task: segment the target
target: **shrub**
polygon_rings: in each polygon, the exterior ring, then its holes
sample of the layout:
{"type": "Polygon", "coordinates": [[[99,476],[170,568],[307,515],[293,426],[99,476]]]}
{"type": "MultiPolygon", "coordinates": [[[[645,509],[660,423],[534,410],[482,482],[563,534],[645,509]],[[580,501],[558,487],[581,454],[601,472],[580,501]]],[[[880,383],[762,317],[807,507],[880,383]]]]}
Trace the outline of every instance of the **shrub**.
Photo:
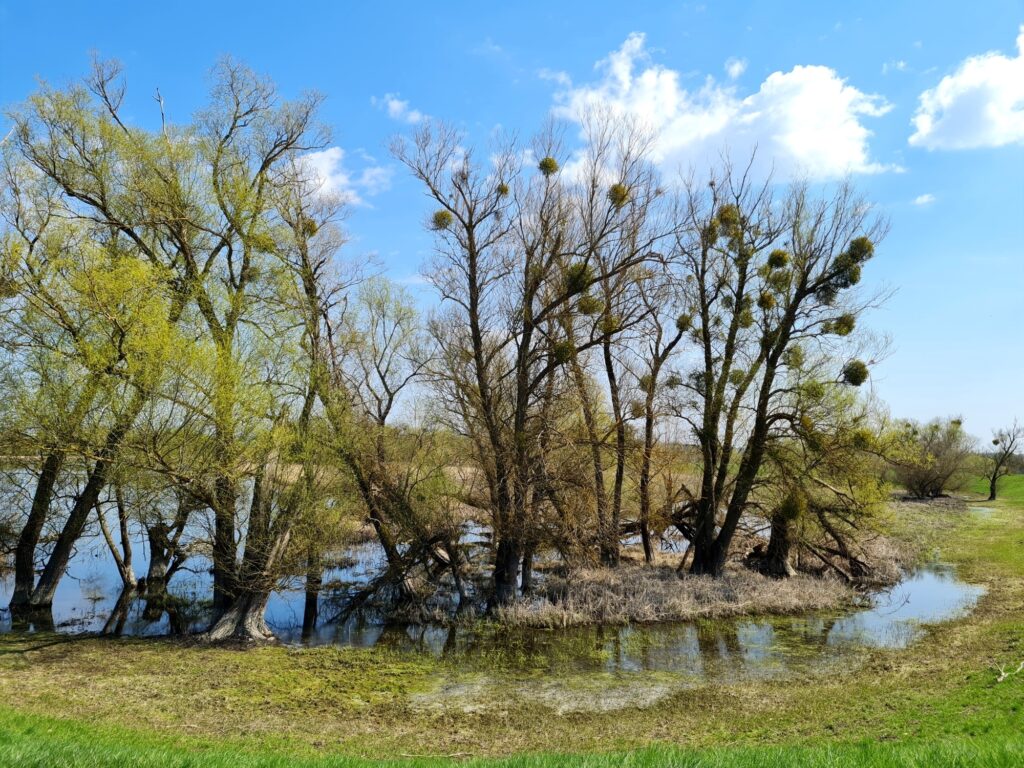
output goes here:
{"type": "Polygon", "coordinates": [[[933,498],[960,487],[966,480],[970,469],[969,464],[974,451],[975,441],[964,429],[960,418],[952,418],[943,420],[935,419],[923,425],[913,421],[902,422],[899,449],[893,457],[896,480],[915,498],[933,498]]]}

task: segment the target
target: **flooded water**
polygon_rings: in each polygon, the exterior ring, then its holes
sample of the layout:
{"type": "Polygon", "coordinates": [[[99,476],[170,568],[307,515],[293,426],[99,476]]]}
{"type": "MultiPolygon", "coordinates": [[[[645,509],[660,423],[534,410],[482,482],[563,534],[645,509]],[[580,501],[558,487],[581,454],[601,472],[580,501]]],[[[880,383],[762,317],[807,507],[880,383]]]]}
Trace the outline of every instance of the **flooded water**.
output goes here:
{"type": "MultiPolygon", "coordinates": [[[[872,596],[870,607],[839,615],[813,615],[667,623],[618,627],[596,626],[551,630],[494,628],[476,626],[382,625],[354,618],[342,624],[323,626],[302,642],[309,644],[340,644],[361,647],[384,646],[397,651],[421,653],[464,660],[485,659],[487,664],[548,668],[553,671],[657,671],[706,675],[709,665],[731,669],[741,676],[763,676],[797,667],[822,666],[856,649],[872,647],[904,648],[923,634],[923,625],[953,619],[970,611],[985,589],[958,581],[950,566],[934,565],[916,571],[891,589],[872,596]]],[[[299,632],[286,630],[279,635],[287,642],[300,642],[299,632]]]]}
{"type": "Polygon", "coordinates": [[[772,680],[799,681],[830,672],[857,668],[871,648],[902,648],[922,637],[924,625],[949,620],[970,612],[985,589],[958,581],[951,567],[936,564],[913,573],[892,589],[874,596],[870,606],[841,615],[757,618],[619,627],[591,627],[551,631],[478,630],[429,628],[380,628],[370,631],[347,630],[347,642],[384,645],[402,650],[429,653],[450,661],[449,672],[429,691],[415,697],[411,704],[419,709],[478,711],[509,706],[512,699],[544,706],[560,714],[647,707],[683,691],[706,686],[772,680]]]}
{"type": "MultiPolygon", "coordinates": [[[[343,562],[326,572],[321,597],[321,623],[305,638],[301,631],[304,596],[300,588],[278,590],[268,604],[268,621],[283,642],[312,645],[335,644],[360,647],[381,646],[401,652],[422,653],[455,661],[470,669],[546,670],[560,675],[589,674],[670,673],[677,684],[681,681],[727,681],[801,674],[847,663],[870,647],[902,648],[917,640],[926,624],[949,620],[970,611],[985,590],[958,580],[950,566],[932,565],[910,574],[894,588],[872,596],[868,607],[837,615],[812,615],[552,630],[496,628],[485,624],[447,626],[424,624],[402,626],[375,622],[363,616],[334,622],[338,609],[349,590],[369,581],[383,566],[379,547],[372,543],[352,547],[343,562]]],[[[103,540],[90,540],[79,549],[57,591],[53,607],[53,625],[21,627],[17,630],[51,629],[72,633],[113,631],[128,635],[164,635],[175,629],[201,630],[208,621],[210,582],[208,563],[198,556],[189,561],[190,569],[177,573],[169,589],[180,605],[173,622],[167,612],[146,612],[144,600],[133,599],[115,627],[107,626],[120,594],[120,580],[103,540]]],[[[6,606],[10,599],[11,580],[0,580],[0,605],[6,606]]],[[[13,630],[10,613],[0,610],[0,632],[13,630]]],[[[136,573],[145,573],[146,562],[141,557],[135,562],[136,573]]]]}
{"type": "MultiPolygon", "coordinates": [[[[118,603],[122,582],[106,544],[101,538],[83,540],[58,586],[52,606],[53,625],[44,627],[29,626],[28,630],[43,629],[74,633],[102,632],[118,603]]],[[[200,631],[208,624],[212,579],[209,559],[194,554],[172,579],[168,589],[182,614],[180,626],[192,631],[200,631]]],[[[321,593],[322,615],[331,616],[330,606],[340,600],[350,587],[366,583],[383,568],[384,560],[380,548],[372,543],[351,546],[340,565],[324,570],[324,588],[321,593]]],[[[301,628],[305,594],[300,589],[286,586],[271,595],[267,611],[267,620],[271,627],[291,637],[291,630],[301,628]]],[[[145,600],[136,597],[130,604],[124,621],[117,634],[140,636],[160,636],[171,632],[171,620],[166,612],[147,618],[145,600]]],[[[12,631],[11,615],[7,609],[13,587],[13,577],[0,578],[0,632],[12,631]]],[[[145,542],[140,540],[133,545],[135,574],[143,577],[148,567],[145,542]]]]}

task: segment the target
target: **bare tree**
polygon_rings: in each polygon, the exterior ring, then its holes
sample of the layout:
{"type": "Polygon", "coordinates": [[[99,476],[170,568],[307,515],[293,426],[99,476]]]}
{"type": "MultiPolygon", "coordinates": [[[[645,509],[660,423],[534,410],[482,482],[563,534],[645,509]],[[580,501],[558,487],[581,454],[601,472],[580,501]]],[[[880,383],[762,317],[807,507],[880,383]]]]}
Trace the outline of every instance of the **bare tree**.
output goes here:
{"type": "Polygon", "coordinates": [[[1011,473],[1024,436],[1024,427],[1016,421],[1008,428],[994,431],[992,440],[993,450],[989,452],[988,457],[990,462],[988,475],[989,483],[989,501],[996,501],[998,480],[1011,473]]]}
{"type": "MultiPolygon", "coordinates": [[[[610,419],[610,435],[604,435],[586,386],[587,380],[578,356],[574,355],[570,369],[579,393],[590,444],[601,561],[610,566],[618,563],[627,455],[628,395],[624,378],[629,370],[623,359],[636,339],[635,335],[648,310],[641,296],[641,288],[657,258],[658,248],[669,242],[670,220],[660,215],[664,194],[658,183],[659,176],[648,160],[652,138],[637,122],[616,118],[605,111],[592,111],[585,116],[583,129],[588,141],[580,172],[583,182],[575,191],[577,216],[580,221],[583,253],[593,260],[597,277],[593,289],[580,297],[576,307],[580,315],[594,317],[585,329],[588,338],[601,338],[599,350],[610,419]],[[611,494],[609,498],[604,463],[604,447],[611,438],[612,468],[611,494]]],[[[574,326],[582,323],[568,312],[564,321],[574,326]]],[[[577,332],[567,326],[567,336],[574,340],[577,332]]]]}
{"type": "MultiPolygon", "coordinates": [[[[633,415],[643,418],[643,438],[638,473],[639,517],[638,522],[645,559],[649,563],[653,561],[654,555],[651,534],[653,460],[659,417],[664,413],[664,399],[661,395],[665,384],[662,377],[668,363],[691,328],[692,318],[684,311],[679,311],[680,303],[667,266],[663,264],[652,274],[652,278],[639,283],[640,297],[646,310],[640,332],[644,339],[638,381],[642,398],[636,404],[633,415]]],[[[668,384],[678,384],[677,378],[668,384]]]]}

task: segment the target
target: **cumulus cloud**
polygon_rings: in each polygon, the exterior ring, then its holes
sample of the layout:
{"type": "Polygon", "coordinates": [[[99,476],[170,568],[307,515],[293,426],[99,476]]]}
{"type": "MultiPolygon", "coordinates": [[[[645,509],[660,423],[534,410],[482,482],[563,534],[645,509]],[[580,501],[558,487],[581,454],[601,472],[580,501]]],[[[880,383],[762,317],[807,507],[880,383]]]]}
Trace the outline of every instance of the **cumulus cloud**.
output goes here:
{"type": "Polygon", "coordinates": [[[729,58],[725,63],[724,67],[729,78],[734,80],[740,77],[747,69],[747,62],[745,59],[737,58],[729,58]]]}
{"type": "MultiPolygon", "coordinates": [[[[364,197],[376,195],[390,188],[392,169],[382,166],[370,164],[355,172],[346,167],[346,153],[342,148],[334,146],[322,150],[304,154],[301,159],[309,174],[311,182],[321,194],[333,196],[348,204],[357,205],[365,204],[364,197]]],[[[363,161],[372,162],[372,158],[364,154],[363,161]]]]}
{"type": "Polygon", "coordinates": [[[920,96],[918,109],[913,119],[914,131],[909,140],[910,145],[933,149],[962,149],[1003,146],[1010,144],[1024,144],[1024,25],[1020,26],[1016,42],[1018,55],[1011,57],[995,51],[968,58],[962,62],[953,73],[942,78],[936,87],[923,92],[920,96]]]}
{"type": "Polygon", "coordinates": [[[872,159],[869,147],[870,130],[863,123],[864,118],[877,118],[892,109],[882,97],[864,93],[850,85],[833,70],[823,66],[797,66],[787,72],[772,72],[754,93],[743,95],[734,84],[721,84],[709,75],[698,88],[684,88],[679,72],[652,62],[646,49],[644,34],[632,33],[621,47],[595,66],[600,75],[596,82],[575,87],[567,85],[555,93],[555,113],[576,122],[591,108],[604,105],[616,114],[635,116],[657,133],[653,158],[669,169],[690,165],[703,166],[724,150],[739,161],[750,156],[756,146],[760,161],[771,163],[780,176],[806,175],[813,178],[832,178],[851,173],[875,173],[894,169],[872,159]]]}
{"type": "Polygon", "coordinates": [[[919,206],[926,206],[934,203],[936,199],[934,195],[930,193],[926,193],[918,196],[912,201],[914,205],[919,206]]]}
{"type": "Polygon", "coordinates": [[[411,124],[421,123],[427,116],[420,111],[412,108],[407,100],[402,99],[396,94],[389,93],[380,98],[376,97],[371,97],[371,104],[385,111],[389,117],[395,120],[411,124]]]}

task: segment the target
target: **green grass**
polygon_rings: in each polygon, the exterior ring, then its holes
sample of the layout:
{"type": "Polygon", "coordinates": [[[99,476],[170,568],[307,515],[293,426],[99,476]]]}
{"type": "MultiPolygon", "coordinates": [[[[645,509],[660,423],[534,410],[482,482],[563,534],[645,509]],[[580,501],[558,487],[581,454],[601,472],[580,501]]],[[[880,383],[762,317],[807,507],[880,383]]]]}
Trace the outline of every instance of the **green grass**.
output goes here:
{"type": "MultiPolygon", "coordinates": [[[[1012,766],[1024,763],[1024,739],[994,740],[968,740],[881,744],[873,741],[806,747],[775,747],[686,750],[660,744],[635,751],[569,756],[557,754],[516,756],[493,760],[471,759],[459,762],[459,766],[497,768],[544,768],[569,765],[591,768],[674,766],[680,768],[762,768],[766,766],[878,768],[949,766],[1012,766]]],[[[451,759],[414,757],[377,761],[347,757],[299,758],[281,755],[262,755],[204,745],[185,748],[155,738],[101,730],[47,718],[29,717],[0,709],[0,765],[9,766],[84,768],[365,768],[387,765],[415,768],[450,765],[451,759]]]]}
{"type": "MultiPolygon", "coordinates": [[[[1024,505],[1024,474],[1005,476],[999,480],[997,486],[997,499],[1015,504],[1024,505]]],[[[975,477],[967,484],[966,491],[987,498],[989,491],[989,479],[982,477],[975,477]]]]}
{"type": "MultiPolygon", "coordinates": [[[[1024,478],[1008,478],[1000,500],[975,513],[913,505],[901,510],[900,527],[958,566],[962,578],[987,585],[988,593],[971,616],[930,628],[925,638],[904,651],[871,651],[862,665],[824,675],[678,690],[649,706],[561,715],[516,691],[521,684],[553,681],[549,671],[498,667],[490,676],[499,685],[477,690],[480,669],[453,669],[433,659],[378,650],[265,648],[249,651],[191,646],[166,641],[0,637],[0,766],[243,766],[307,767],[369,765],[366,759],[399,758],[404,766],[442,765],[452,761],[403,756],[458,756],[460,766],[841,766],[1024,765],[1024,674],[996,683],[999,667],[1013,669],[1024,657],[1024,500],[1024,478]],[[474,707],[414,705],[444,685],[464,686],[474,707]]],[[[570,694],[634,680],[653,685],[660,677],[594,676],[564,682],[570,694]]]]}

